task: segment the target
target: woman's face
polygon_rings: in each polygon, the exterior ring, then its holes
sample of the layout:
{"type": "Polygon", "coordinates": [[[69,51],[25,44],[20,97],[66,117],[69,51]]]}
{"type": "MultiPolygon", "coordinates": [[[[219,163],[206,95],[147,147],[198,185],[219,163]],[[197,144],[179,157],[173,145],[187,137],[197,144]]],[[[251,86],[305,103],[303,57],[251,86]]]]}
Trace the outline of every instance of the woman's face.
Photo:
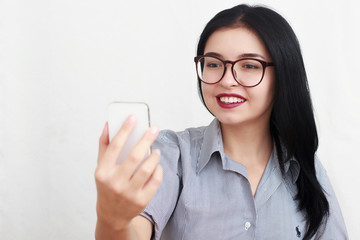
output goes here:
{"type": "MultiPolygon", "coordinates": [[[[202,91],[205,103],[208,108],[211,112],[223,125],[254,124],[268,124],[273,104],[275,79],[274,78],[274,67],[266,67],[263,79],[261,83],[254,87],[244,87],[237,83],[234,78],[231,71],[231,65],[228,63],[226,72],[221,81],[212,85],[201,82],[202,91]],[[236,103],[228,103],[232,101],[236,103]]],[[[217,56],[223,60],[234,61],[248,55],[254,55],[254,58],[268,62],[272,61],[268,52],[264,44],[260,38],[250,30],[243,27],[237,28],[228,28],[217,30],[210,36],[205,45],[204,54],[213,55],[217,56]]]]}

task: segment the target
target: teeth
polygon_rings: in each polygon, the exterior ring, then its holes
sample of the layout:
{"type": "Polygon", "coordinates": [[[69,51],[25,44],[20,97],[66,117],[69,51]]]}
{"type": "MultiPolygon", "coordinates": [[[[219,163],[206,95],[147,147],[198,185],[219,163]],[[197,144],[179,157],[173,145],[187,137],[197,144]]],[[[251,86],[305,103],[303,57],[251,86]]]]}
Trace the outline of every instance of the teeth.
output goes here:
{"type": "Polygon", "coordinates": [[[241,98],[233,97],[220,97],[220,101],[227,104],[236,103],[244,102],[245,100],[241,98]]]}

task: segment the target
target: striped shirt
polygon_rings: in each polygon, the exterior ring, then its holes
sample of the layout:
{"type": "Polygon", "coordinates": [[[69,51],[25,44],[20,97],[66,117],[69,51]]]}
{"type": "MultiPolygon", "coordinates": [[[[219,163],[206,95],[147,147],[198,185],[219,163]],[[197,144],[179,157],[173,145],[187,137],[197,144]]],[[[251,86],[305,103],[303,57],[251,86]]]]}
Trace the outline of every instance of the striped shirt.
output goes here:
{"type": "MultiPolygon", "coordinates": [[[[155,195],[142,214],[154,224],[154,233],[152,239],[160,240],[233,240],[237,239],[246,240],[254,239],[259,240],[301,240],[306,231],[306,223],[304,217],[304,213],[297,210],[297,203],[294,199],[297,192],[296,182],[300,169],[299,164],[294,158],[285,163],[285,173],[281,173],[275,148],[271,155],[254,197],[251,190],[246,167],[232,159],[224,153],[220,125],[216,118],[208,127],[191,128],[181,132],[175,132],[168,130],[161,131],[153,147],[161,150],[161,157],[160,164],[163,168],[163,181],[155,195]]],[[[318,179],[325,191],[330,205],[330,214],[326,225],[322,225],[314,239],[332,239],[339,240],[348,239],[347,232],[340,208],[332,187],[325,171],[319,160],[315,156],[315,165],[318,179]]]]}

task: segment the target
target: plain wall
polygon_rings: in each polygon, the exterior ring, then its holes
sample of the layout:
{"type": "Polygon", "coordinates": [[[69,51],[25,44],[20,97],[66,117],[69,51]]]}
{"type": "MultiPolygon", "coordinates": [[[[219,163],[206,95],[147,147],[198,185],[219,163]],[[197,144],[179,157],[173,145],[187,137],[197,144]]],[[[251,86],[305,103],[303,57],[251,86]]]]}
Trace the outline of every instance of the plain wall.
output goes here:
{"type": "MultiPolygon", "coordinates": [[[[195,66],[193,59],[198,38],[206,22],[218,11],[236,5],[240,1],[196,0],[169,1],[79,0],[0,0],[0,239],[10,240],[15,239],[92,239],[94,235],[96,192],[93,174],[96,167],[98,139],[106,120],[106,105],[113,101],[144,101],[150,104],[152,123],[162,129],[167,128],[178,130],[193,126],[207,125],[212,118],[202,105],[197,94],[195,66]]],[[[260,3],[271,6],[288,19],[297,34],[302,47],[320,136],[318,155],[327,170],[338,197],[351,239],[360,239],[359,222],[360,196],[356,186],[359,166],[360,126],[359,70],[360,40],[359,28],[360,16],[357,1],[309,1],[265,0],[260,3]]]]}

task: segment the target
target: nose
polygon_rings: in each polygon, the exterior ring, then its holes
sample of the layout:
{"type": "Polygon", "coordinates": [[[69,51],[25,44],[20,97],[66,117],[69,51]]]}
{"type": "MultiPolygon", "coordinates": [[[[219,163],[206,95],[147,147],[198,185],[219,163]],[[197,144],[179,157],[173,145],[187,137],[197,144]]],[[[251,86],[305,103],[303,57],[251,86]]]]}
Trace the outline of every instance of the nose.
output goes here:
{"type": "Polygon", "coordinates": [[[224,87],[234,87],[239,86],[239,83],[236,81],[232,71],[231,64],[227,64],[229,65],[226,68],[225,73],[223,77],[220,82],[220,84],[224,87]]]}

